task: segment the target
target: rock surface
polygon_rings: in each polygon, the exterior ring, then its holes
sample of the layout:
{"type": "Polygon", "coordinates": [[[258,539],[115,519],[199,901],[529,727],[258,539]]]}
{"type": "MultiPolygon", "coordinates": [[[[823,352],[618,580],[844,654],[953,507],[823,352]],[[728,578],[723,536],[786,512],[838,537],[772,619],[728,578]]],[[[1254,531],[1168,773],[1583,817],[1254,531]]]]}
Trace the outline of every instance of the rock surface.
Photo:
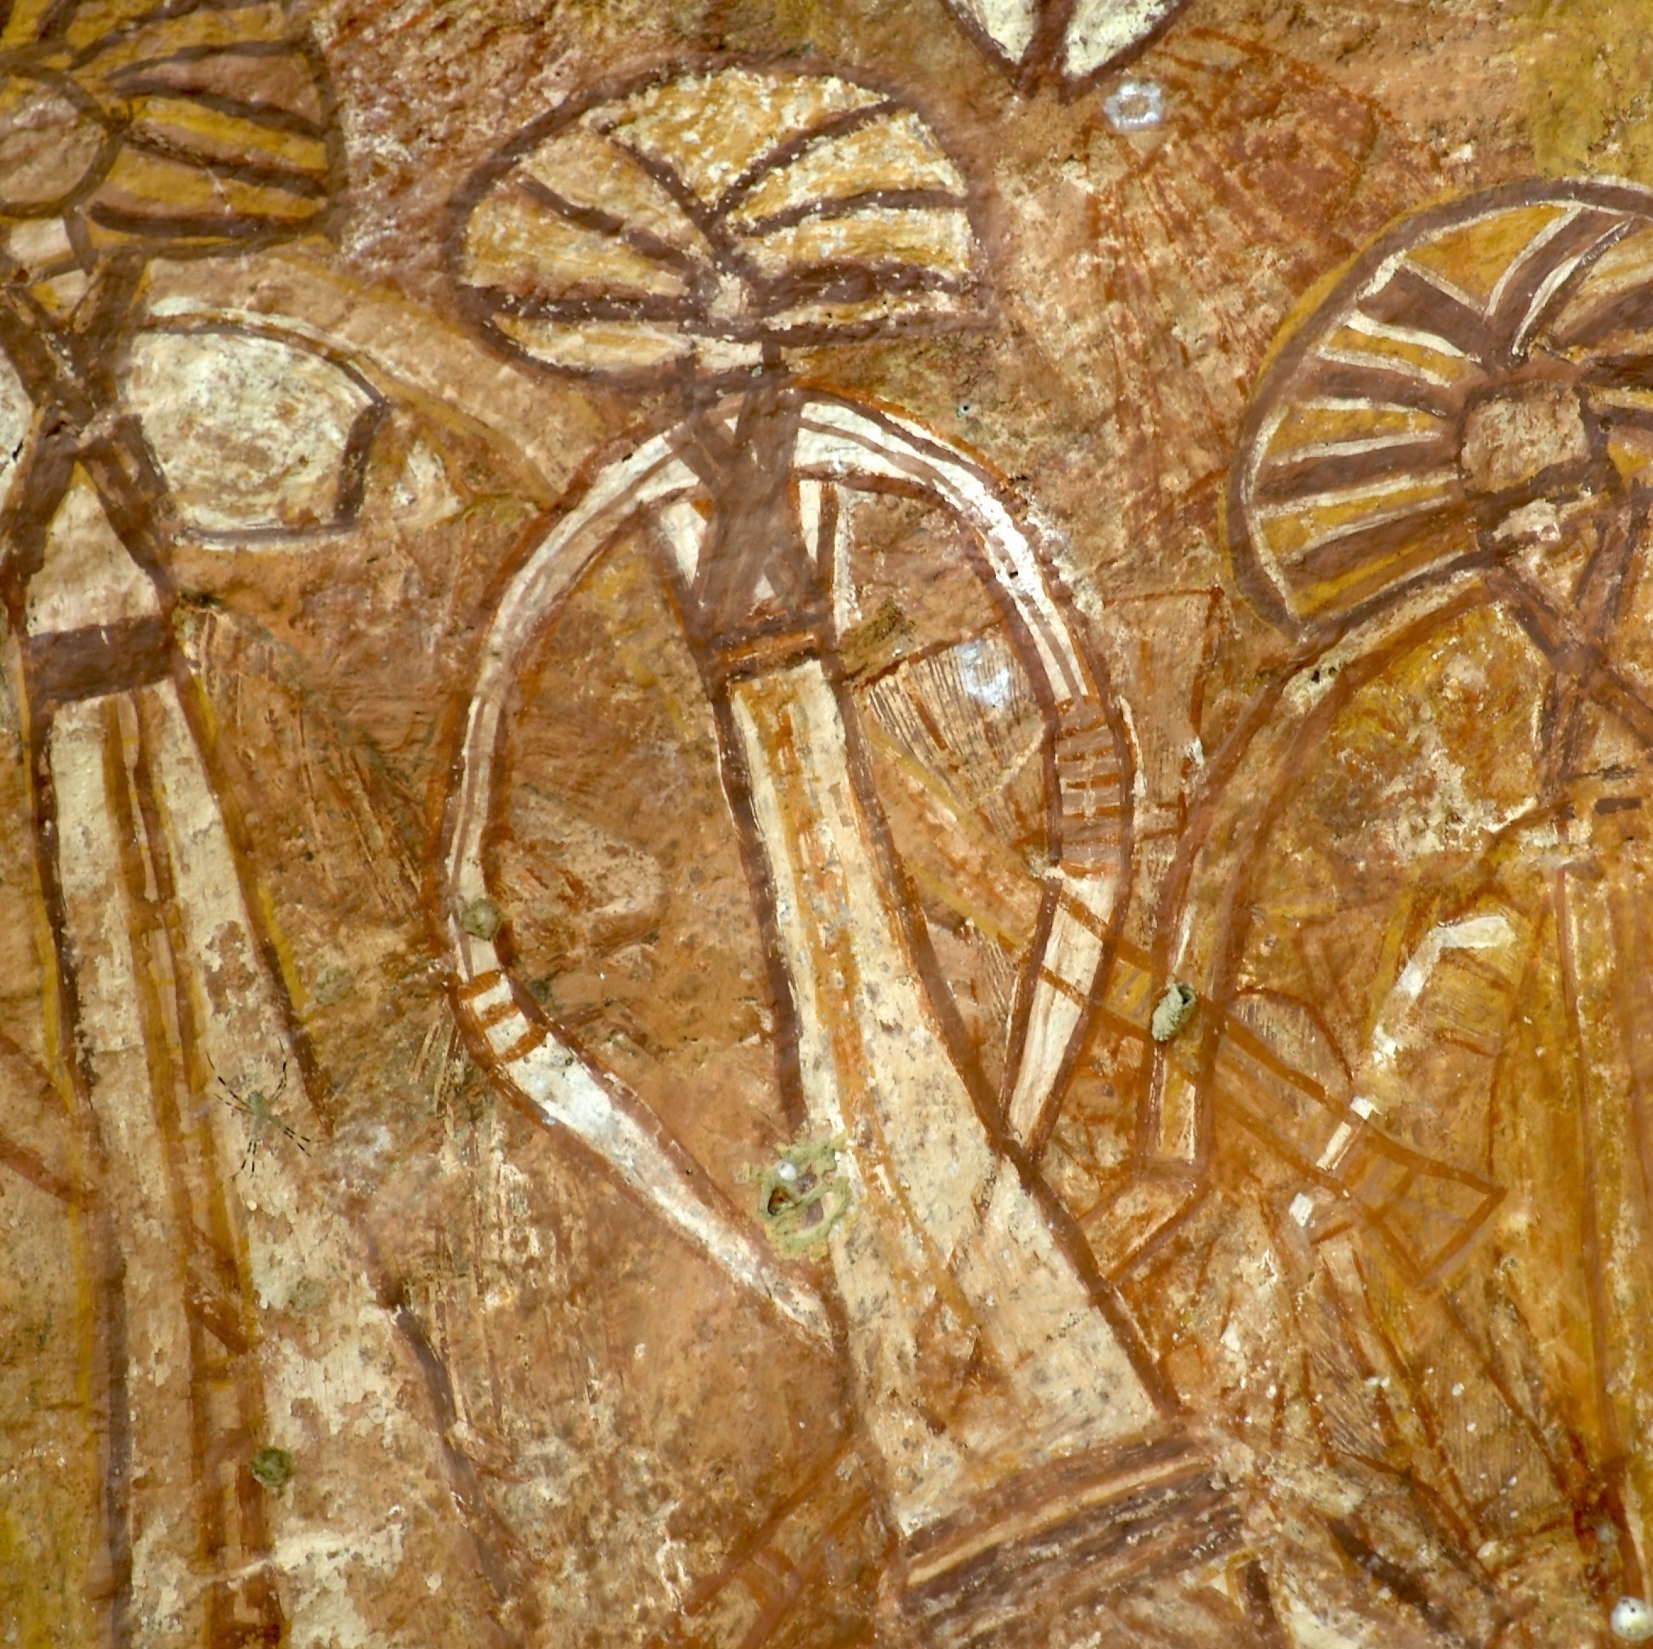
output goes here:
{"type": "Polygon", "coordinates": [[[313,5],[17,0],[0,34],[0,1644],[316,1648],[1192,1645],[1215,1649],[1602,1648],[1648,1637],[1653,1491],[1653,849],[1653,141],[1650,0],[1381,0],[1310,7],[1272,0],[345,0],[313,5]]]}

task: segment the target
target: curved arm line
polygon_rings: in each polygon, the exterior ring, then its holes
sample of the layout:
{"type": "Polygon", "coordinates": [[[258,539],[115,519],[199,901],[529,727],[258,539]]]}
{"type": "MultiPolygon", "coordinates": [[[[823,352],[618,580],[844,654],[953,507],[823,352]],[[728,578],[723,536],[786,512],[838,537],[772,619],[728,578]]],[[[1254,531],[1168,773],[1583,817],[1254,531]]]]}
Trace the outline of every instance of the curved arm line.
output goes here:
{"type": "Polygon", "coordinates": [[[577,505],[559,520],[512,581],[490,628],[466,729],[450,826],[443,922],[456,963],[456,1009],[466,1021],[494,1079],[508,1086],[548,1122],[571,1133],[614,1170],[626,1186],[743,1287],[765,1299],[815,1340],[831,1342],[831,1323],[817,1295],[785,1274],[756,1235],[742,1225],[643,1101],[560,1039],[530,999],[516,992],[492,939],[492,927],[471,915],[487,897],[482,841],[491,809],[494,761],[504,697],[522,654],[583,573],[634,513],[696,486],[694,475],[671,454],[669,436],[658,436],[600,472],[577,505]]]}

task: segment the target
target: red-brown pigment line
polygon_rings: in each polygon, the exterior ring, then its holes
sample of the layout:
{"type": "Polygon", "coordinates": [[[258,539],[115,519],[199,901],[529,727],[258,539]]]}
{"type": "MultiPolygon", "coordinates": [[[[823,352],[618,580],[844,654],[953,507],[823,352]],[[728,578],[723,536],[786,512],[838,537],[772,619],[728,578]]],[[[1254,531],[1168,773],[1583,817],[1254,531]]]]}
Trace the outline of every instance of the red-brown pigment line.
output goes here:
{"type": "Polygon", "coordinates": [[[1607,1483],[1608,1508],[1619,1533],[1618,1549],[1625,1588],[1640,1591],[1640,1559],[1624,1505],[1625,1453],[1613,1394],[1614,1362],[1610,1337],[1605,1260],[1600,1228],[1598,1140],[1599,1121],[1584,1040],[1584,1024],[1571,903],[1567,888],[1568,866],[1557,866],[1552,877],[1552,900],[1568,1039],[1568,1053],[1578,1105],[1578,1133],[1583,1184],[1580,1213],[1580,1240],[1589,1300],[1595,1412],[1605,1456],[1600,1466],[1607,1483]]]}

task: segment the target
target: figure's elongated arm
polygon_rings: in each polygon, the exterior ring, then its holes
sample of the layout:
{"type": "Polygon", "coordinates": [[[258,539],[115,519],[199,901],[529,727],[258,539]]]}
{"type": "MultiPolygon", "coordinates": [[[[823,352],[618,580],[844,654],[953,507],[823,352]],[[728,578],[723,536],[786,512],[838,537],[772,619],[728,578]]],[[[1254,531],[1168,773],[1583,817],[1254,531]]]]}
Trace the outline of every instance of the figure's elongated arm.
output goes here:
{"type": "Polygon", "coordinates": [[[563,1042],[531,994],[513,980],[496,944],[501,918],[489,894],[483,866],[483,839],[493,808],[494,763],[504,703],[527,651],[583,572],[639,510],[661,508],[696,485],[694,476],[672,454],[668,437],[661,435],[598,472],[583,496],[550,530],[509,586],[487,637],[447,821],[441,920],[455,966],[454,997],[472,1047],[493,1080],[512,1091],[549,1125],[568,1132],[605,1162],[625,1187],[722,1268],[738,1285],[761,1296],[814,1339],[830,1340],[830,1322],[817,1296],[786,1272],[639,1096],[563,1042]]]}
{"type": "Polygon", "coordinates": [[[1047,1131],[1076,1049],[1085,1032],[1129,866],[1128,806],[1131,763],[1120,730],[1113,725],[1094,668],[1079,645],[1031,531],[1021,522],[1005,492],[981,466],[916,426],[884,414],[822,398],[808,403],[799,433],[798,471],[827,477],[878,474],[923,485],[974,530],[987,571],[1018,620],[1024,659],[1036,677],[1035,689],[1055,725],[1053,862],[1046,874],[1044,906],[1014,1011],[1011,1067],[1005,1090],[1006,1122],[1016,1143],[1035,1146],[1047,1131]]]}

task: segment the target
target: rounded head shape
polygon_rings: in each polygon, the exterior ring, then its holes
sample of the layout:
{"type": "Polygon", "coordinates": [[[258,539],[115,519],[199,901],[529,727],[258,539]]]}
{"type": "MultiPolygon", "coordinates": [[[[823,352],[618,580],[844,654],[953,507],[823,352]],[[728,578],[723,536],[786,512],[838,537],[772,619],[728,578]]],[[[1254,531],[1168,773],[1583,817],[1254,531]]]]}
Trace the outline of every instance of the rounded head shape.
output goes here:
{"type": "Polygon", "coordinates": [[[643,384],[681,369],[714,374],[753,366],[785,347],[965,323],[977,318],[982,253],[966,180],[924,119],[902,100],[858,80],[783,66],[720,61],[665,69],[576,98],[532,124],[474,175],[456,203],[450,258],[471,319],[506,352],[552,370],[643,384]]]}
{"type": "Polygon", "coordinates": [[[1227,530],[1236,576],[1254,604],[1282,627],[1305,631],[1343,623],[1396,593],[1540,541],[1562,542],[1574,522],[1645,486],[1653,464],[1653,191],[1612,181],[1543,181],[1513,184],[1434,207],[1400,222],[1359,257],[1279,343],[1246,416],[1229,484],[1227,530]]]}

